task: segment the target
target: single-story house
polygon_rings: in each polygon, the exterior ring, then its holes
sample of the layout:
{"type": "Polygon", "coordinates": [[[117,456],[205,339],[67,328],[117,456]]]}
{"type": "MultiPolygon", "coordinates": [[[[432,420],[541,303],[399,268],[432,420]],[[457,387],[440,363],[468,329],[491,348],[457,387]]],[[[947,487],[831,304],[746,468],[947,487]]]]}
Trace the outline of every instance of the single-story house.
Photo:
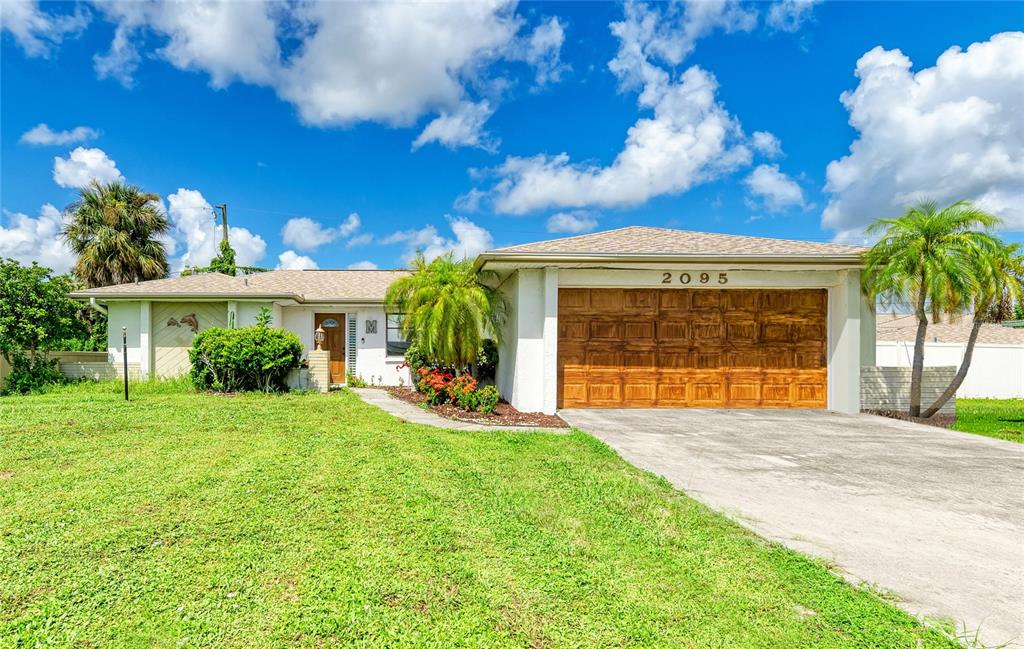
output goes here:
{"type": "MultiPolygon", "coordinates": [[[[1016,328],[987,322],[981,326],[975,345],[971,363],[966,377],[956,394],[958,398],[1024,398],[1024,328],[1016,328]]],[[[877,314],[876,355],[878,364],[891,367],[911,367],[917,327],[916,315],[906,313],[881,312],[877,314]]],[[[959,367],[964,357],[972,325],[972,315],[951,318],[946,317],[930,322],[927,332],[924,361],[926,367],[959,367]]]]}
{"type": "MultiPolygon", "coordinates": [[[[875,325],[873,310],[860,291],[861,248],[856,246],[694,232],[638,226],[492,250],[478,255],[477,267],[494,273],[510,307],[499,355],[497,385],[504,398],[523,411],[554,412],[562,407],[649,407],[826,408],[850,413],[860,410],[860,367],[874,365],[875,325]]],[[[195,332],[210,326],[251,325],[262,306],[271,309],[274,323],[298,334],[307,350],[313,349],[313,331],[321,325],[329,332],[326,347],[331,353],[331,382],[343,383],[349,373],[380,384],[409,383],[398,316],[385,314],[384,297],[389,284],[408,270],[277,270],[246,276],[204,274],[84,290],[71,294],[109,310],[109,361],[121,363],[121,326],[129,328],[128,360],[144,376],[172,376],[188,370],[187,352],[195,332]]]]}

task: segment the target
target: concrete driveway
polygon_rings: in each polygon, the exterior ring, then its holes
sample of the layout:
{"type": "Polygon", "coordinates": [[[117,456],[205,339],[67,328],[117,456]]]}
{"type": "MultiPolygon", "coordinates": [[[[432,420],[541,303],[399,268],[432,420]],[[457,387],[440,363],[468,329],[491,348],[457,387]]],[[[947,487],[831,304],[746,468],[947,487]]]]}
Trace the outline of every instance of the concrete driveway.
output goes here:
{"type": "Polygon", "coordinates": [[[580,410],[559,412],[567,422],[600,438],[637,466],[664,476],[680,489],[761,534],[798,551],[826,559],[855,583],[866,582],[897,595],[903,607],[916,614],[949,618],[988,645],[1024,646],[1024,445],[866,415],[852,416],[820,411],[637,410],[580,410]]]}

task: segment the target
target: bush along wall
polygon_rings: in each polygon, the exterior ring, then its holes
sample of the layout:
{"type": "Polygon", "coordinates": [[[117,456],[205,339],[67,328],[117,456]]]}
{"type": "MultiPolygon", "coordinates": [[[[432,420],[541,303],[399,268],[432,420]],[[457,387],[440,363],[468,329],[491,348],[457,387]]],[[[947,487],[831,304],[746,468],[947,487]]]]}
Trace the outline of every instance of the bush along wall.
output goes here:
{"type": "Polygon", "coordinates": [[[283,391],[287,389],[286,379],[289,372],[299,367],[302,353],[302,345],[297,335],[282,329],[271,329],[264,321],[254,326],[236,329],[212,328],[202,331],[195,337],[190,353],[192,382],[199,389],[222,391],[283,391]]]}

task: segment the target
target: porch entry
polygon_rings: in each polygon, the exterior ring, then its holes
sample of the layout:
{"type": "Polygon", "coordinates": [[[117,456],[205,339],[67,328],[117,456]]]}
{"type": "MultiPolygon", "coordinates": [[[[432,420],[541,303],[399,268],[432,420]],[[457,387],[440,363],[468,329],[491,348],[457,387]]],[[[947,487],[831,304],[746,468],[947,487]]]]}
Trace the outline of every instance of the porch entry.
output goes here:
{"type": "Polygon", "coordinates": [[[325,339],[323,343],[323,349],[330,352],[329,372],[330,376],[329,380],[331,384],[342,384],[346,381],[345,364],[346,336],[345,329],[346,315],[334,313],[315,313],[314,331],[318,328],[322,327],[325,333],[325,339]]]}

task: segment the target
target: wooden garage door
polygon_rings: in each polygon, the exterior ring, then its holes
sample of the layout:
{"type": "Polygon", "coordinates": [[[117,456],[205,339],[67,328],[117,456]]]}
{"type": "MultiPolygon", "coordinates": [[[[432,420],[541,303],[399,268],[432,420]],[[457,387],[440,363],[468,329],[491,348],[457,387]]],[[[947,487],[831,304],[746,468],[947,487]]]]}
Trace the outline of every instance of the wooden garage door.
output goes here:
{"type": "Polygon", "coordinates": [[[558,348],[559,407],[645,407],[826,408],[826,336],[827,292],[822,289],[805,290],[685,289],[566,289],[559,289],[558,348]]]}

